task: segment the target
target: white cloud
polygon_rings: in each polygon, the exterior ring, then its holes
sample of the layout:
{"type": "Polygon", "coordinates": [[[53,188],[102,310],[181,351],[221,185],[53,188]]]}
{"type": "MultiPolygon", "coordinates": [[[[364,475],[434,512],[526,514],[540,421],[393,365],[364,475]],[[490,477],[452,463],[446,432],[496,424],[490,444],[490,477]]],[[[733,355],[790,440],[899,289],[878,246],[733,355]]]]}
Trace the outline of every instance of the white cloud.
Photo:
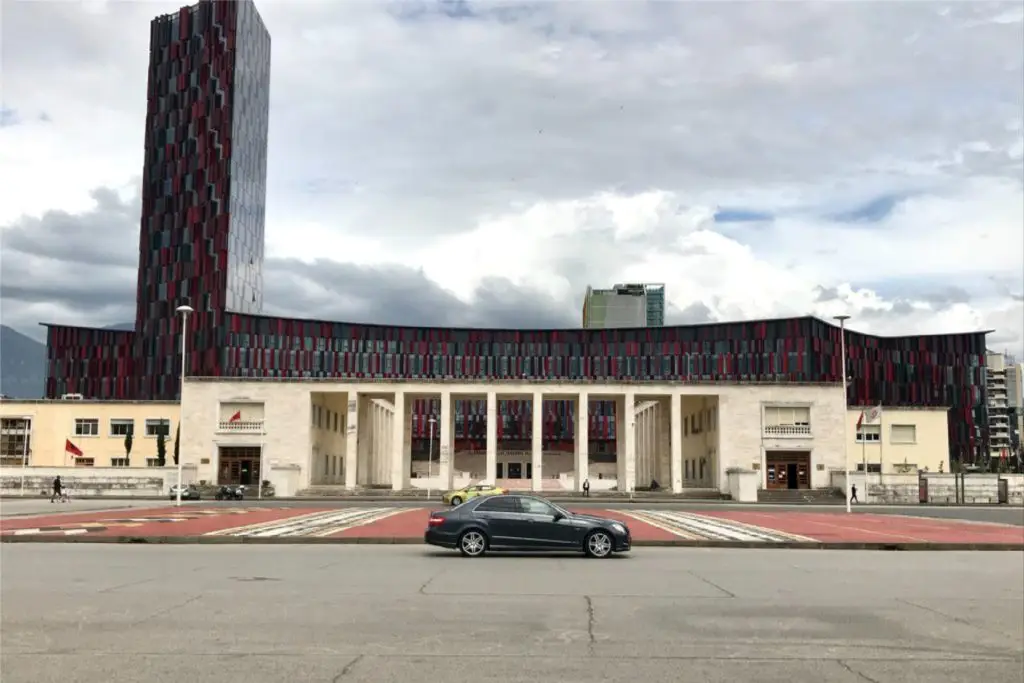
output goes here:
{"type": "MultiPolygon", "coordinates": [[[[502,277],[527,290],[546,292],[568,310],[578,307],[584,285],[639,280],[665,282],[670,301],[681,310],[700,301],[720,319],[850,311],[856,328],[886,333],[934,332],[993,327],[1007,346],[1024,354],[1024,312],[1015,296],[1024,293],[1023,81],[1020,39],[1024,18],[1016,5],[897,4],[880,14],[872,3],[754,4],[712,3],[562,3],[468,5],[480,16],[455,20],[422,3],[261,2],[256,3],[274,39],[267,248],[269,257],[332,260],[364,266],[409,265],[471,305],[487,278],[502,277]],[[842,222],[834,217],[891,197],[893,209],[875,222],[842,222]],[[774,221],[714,222],[719,209],[774,215],[774,221]],[[940,302],[937,295],[951,287],[969,292],[969,300],[940,302]],[[823,301],[818,286],[839,297],[823,301]]],[[[149,18],[178,6],[163,0],[143,3],[22,3],[5,6],[5,108],[17,111],[21,124],[0,128],[0,226],[56,209],[79,215],[91,209],[93,188],[114,187],[126,199],[141,174],[149,18]]],[[[85,315],[7,296],[2,303],[5,321],[85,315]]]]}

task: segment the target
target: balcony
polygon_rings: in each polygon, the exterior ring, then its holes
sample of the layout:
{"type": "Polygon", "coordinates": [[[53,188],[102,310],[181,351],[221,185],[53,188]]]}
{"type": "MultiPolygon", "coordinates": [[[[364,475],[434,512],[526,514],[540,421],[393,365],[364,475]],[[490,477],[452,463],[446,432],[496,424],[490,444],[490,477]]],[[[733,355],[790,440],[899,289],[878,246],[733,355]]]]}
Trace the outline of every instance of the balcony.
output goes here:
{"type": "Polygon", "coordinates": [[[264,433],[264,420],[222,420],[218,422],[217,433],[240,434],[260,434],[264,433]]]}
{"type": "Polygon", "coordinates": [[[764,428],[764,437],[771,438],[779,438],[783,439],[790,438],[797,438],[804,439],[811,436],[811,429],[810,425],[766,425],[764,428]]]}

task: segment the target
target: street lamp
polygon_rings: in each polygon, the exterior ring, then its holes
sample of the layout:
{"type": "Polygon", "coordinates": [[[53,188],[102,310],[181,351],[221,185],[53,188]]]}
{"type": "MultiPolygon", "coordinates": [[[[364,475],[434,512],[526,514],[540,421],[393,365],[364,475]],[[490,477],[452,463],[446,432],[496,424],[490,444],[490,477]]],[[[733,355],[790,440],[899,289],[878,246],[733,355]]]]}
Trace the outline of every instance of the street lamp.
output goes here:
{"type": "Polygon", "coordinates": [[[432,414],[428,419],[429,428],[428,451],[428,472],[427,499],[429,500],[431,495],[432,473],[432,458],[433,450],[434,430],[437,420],[432,414]]]}
{"type": "MultiPolygon", "coordinates": [[[[852,486],[850,466],[848,435],[848,418],[847,403],[848,399],[847,386],[845,330],[845,321],[849,319],[850,315],[835,315],[834,319],[839,321],[841,336],[841,373],[843,392],[844,451],[846,476],[846,508],[848,513],[852,512],[851,502],[852,486]]],[[[867,473],[865,467],[865,488],[867,480],[867,473]]],[[[866,500],[867,494],[866,490],[864,494],[866,500]]]]}
{"type": "Polygon", "coordinates": [[[187,338],[188,316],[195,311],[189,305],[180,305],[175,312],[182,315],[181,341],[181,366],[179,396],[179,413],[178,438],[177,480],[176,506],[182,506],[182,487],[183,471],[182,462],[184,455],[181,442],[184,436],[184,430],[182,426],[184,414],[184,391],[186,372],[186,357],[187,351],[186,344],[187,338]]]}

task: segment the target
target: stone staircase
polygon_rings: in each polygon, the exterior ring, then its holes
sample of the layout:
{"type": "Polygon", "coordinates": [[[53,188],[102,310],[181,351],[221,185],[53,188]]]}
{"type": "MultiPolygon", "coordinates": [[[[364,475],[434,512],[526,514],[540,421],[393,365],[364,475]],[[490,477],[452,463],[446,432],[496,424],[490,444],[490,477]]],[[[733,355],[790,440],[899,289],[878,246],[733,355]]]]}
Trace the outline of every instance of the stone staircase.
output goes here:
{"type": "Polygon", "coordinates": [[[758,491],[758,503],[791,504],[812,504],[816,505],[831,504],[845,504],[844,494],[838,489],[829,488],[827,489],[805,489],[801,490],[785,489],[762,489],[758,491]]]}
{"type": "MultiPolygon", "coordinates": [[[[388,488],[364,487],[353,490],[347,490],[341,485],[313,485],[296,493],[296,497],[307,498],[368,498],[398,500],[409,500],[426,499],[428,493],[423,489],[410,489],[399,491],[394,491],[388,488]]],[[[650,500],[729,500],[729,497],[713,489],[695,489],[686,489],[680,494],[663,491],[636,491],[632,494],[615,491],[606,491],[592,492],[588,499],[593,501],[650,500]]],[[[559,489],[538,492],[541,496],[555,500],[585,500],[581,493],[559,489]]],[[[436,497],[439,493],[436,489],[432,491],[432,497],[436,497]]],[[[530,493],[524,489],[516,492],[530,493]]]]}

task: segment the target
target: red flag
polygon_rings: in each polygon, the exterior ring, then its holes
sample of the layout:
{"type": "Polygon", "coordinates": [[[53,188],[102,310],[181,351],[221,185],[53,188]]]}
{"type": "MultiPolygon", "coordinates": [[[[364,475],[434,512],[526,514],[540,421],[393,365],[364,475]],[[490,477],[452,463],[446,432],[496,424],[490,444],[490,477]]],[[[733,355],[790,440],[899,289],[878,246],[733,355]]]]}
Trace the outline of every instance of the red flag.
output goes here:
{"type": "Polygon", "coordinates": [[[83,457],[83,452],[68,439],[66,439],[65,452],[70,454],[74,457],[83,457]]]}
{"type": "Polygon", "coordinates": [[[856,424],[856,429],[860,429],[863,423],[865,416],[865,414],[863,410],[862,410],[859,416],[858,420],[856,424]]]}
{"type": "Polygon", "coordinates": [[[233,422],[240,421],[241,419],[241,412],[237,411],[230,417],[229,422],[233,422]]]}

